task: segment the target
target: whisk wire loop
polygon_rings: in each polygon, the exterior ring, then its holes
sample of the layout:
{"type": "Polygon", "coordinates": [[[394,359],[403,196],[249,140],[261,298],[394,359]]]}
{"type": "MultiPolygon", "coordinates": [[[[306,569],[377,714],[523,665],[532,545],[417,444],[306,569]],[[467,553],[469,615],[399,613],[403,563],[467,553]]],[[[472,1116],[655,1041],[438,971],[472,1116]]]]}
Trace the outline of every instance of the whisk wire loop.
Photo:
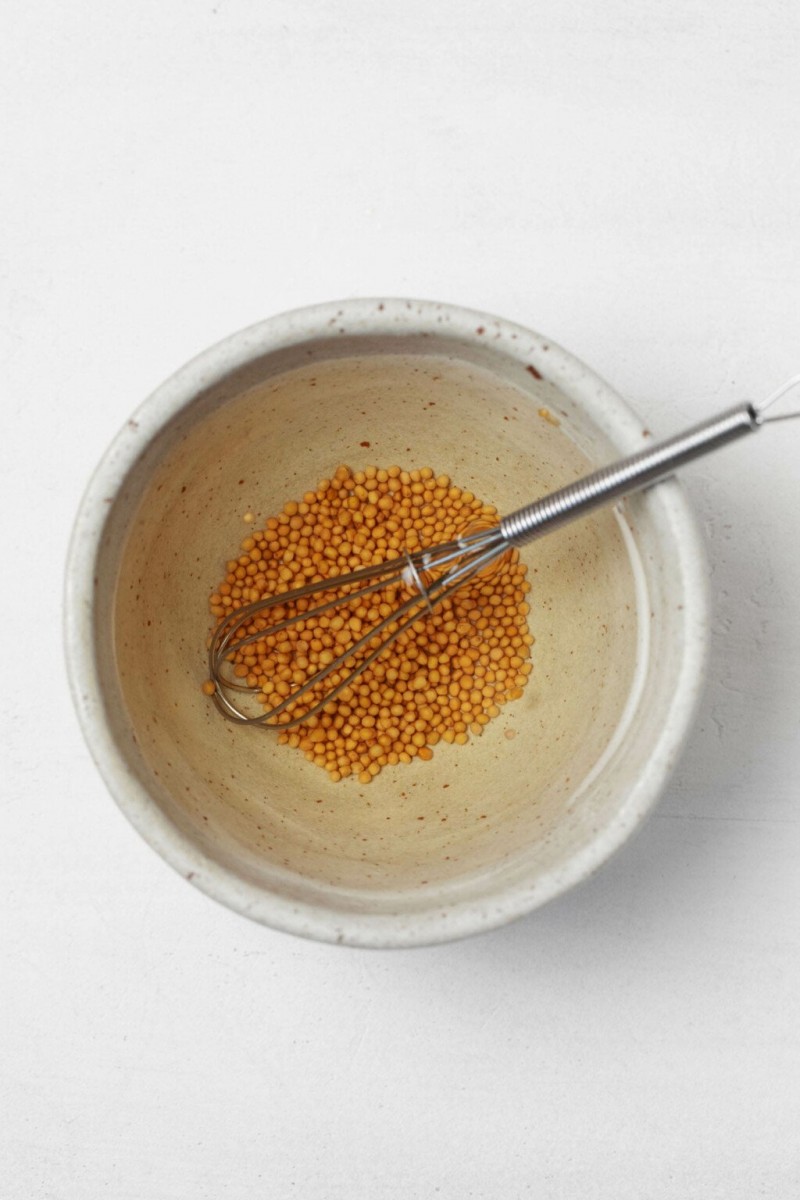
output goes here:
{"type": "Polygon", "coordinates": [[[313,706],[294,718],[279,723],[281,729],[288,730],[319,714],[422,615],[449,597],[496,559],[500,541],[494,528],[483,534],[462,539],[355,572],[344,578],[344,584],[380,577],[361,589],[338,595],[310,609],[306,609],[269,627],[235,641],[236,633],[256,615],[261,615],[270,608],[281,606],[342,586],[342,578],[319,581],[243,607],[221,622],[212,636],[209,652],[209,672],[218,685],[213,697],[221,711],[232,720],[244,724],[268,724],[275,721],[306,694],[342,667],[350,664],[350,673],[313,706]],[[404,583],[402,563],[410,559],[420,587],[395,609],[305,681],[303,685],[261,714],[249,716],[236,707],[225,693],[224,688],[250,691],[223,676],[224,663],[232,651],[279,633],[296,624],[349,604],[393,583],[404,583]],[[456,565],[427,584],[422,580],[420,572],[455,561],[456,565]],[[363,659],[357,660],[357,656],[385,631],[389,631],[363,659]],[[468,542],[470,557],[466,557],[462,542],[468,542]]]}

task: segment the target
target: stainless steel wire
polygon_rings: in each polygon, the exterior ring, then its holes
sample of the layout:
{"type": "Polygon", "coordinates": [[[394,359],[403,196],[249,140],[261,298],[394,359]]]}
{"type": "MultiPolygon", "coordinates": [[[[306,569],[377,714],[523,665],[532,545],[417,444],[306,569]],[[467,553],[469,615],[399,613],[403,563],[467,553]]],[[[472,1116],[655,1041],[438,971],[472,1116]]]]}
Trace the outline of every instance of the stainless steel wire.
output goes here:
{"type": "Polygon", "coordinates": [[[342,576],[317,582],[245,606],[221,620],[211,637],[208,658],[210,677],[215,684],[214,701],[225,718],[246,725],[265,725],[287,730],[318,714],[418,620],[496,562],[504,554],[616,500],[663,480],[682,466],[772,422],[800,417],[800,412],[764,417],[766,410],[800,384],[800,373],[788,380],[759,406],[745,401],[670,438],[605,467],[504,517],[497,525],[342,576]],[[224,672],[232,652],[394,584],[407,596],[395,609],[273,707],[251,716],[234,703],[230,693],[252,691],[224,672]],[[284,610],[313,596],[323,597],[318,605],[294,613],[243,637],[236,635],[255,618],[266,619],[271,610],[284,610]],[[318,685],[344,668],[346,674],[312,707],[293,717],[288,711],[318,685]]]}

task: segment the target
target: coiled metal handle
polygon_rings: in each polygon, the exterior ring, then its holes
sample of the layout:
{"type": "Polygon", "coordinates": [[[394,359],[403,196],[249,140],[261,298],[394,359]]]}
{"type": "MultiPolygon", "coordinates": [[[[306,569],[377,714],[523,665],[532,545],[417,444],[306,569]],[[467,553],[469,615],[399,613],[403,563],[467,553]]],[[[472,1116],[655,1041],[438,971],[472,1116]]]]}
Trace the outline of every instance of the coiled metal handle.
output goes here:
{"type": "Polygon", "coordinates": [[[745,402],[691,428],[683,433],[599,470],[506,516],[499,526],[506,541],[519,546],[570,521],[614,500],[644,488],[670,475],[679,467],[759,428],[761,423],[760,412],[751,404],[745,402]]]}

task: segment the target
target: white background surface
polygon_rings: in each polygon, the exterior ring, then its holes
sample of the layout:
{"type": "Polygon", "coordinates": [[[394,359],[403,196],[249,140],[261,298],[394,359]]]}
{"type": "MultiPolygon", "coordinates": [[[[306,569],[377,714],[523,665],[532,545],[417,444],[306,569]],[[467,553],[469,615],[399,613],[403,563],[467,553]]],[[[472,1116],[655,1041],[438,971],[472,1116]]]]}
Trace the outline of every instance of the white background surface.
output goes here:
{"type": "Polygon", "coordinates": [[[128,828],[94,770],[70,709],[60,649],[60,578],[71,521],[89,472],[134,406],[188,357],[237,327],[293,306],[352,295],[415,295],[480,307],[539,329],[583,358],[628,398],[659,435],[744,397],[761,397],[800,367],[800,17],[796,2],[474,0],[253,0],[32,3],[3,6],[2,55],[2,562],[6,619],[2,708],[0,1191],[13,1200],[429,1197],[790,1200],[800,1194],[800,426],[781,425],[692,468],[685,480],[707,531],[716,610],[709,689],[684,760],[647,828],[586,886],[505,930],[459,944],[417,951],[365,952],[305,943],[244,922],[186,885],[128,828]]]}

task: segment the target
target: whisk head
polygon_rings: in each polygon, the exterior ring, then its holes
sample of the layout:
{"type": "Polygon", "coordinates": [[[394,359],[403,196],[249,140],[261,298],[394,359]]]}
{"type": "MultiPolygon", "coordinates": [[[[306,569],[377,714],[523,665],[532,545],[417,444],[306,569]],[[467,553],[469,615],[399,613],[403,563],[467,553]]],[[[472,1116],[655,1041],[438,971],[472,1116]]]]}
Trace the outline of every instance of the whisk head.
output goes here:
{"type": "Polygon", "coordinates": [[[498,568],[511,547],[498,524],[474,521],[460,537],[451,541],[390,558],[384,562],[329,579],[317,581],[244,606],[224,617],[215,628],[209,643],[209,675],[215,686],[213,700],[225,717],[239,724],[270,725],[286,731],[317,715],[414,624],[478,575],[487,576],[498,568]],[[234,701],[232,694],[253,691],[225,671],[237,652],[253,644],[387,589],[396,596],[394,606],[383,601],[379,620],[365,632],[355,629],[352,642],[336,655],[330,650],[322,653],[318,670],[292,687],[285,679],[277,685],[278,702],[255,716],[247,715],[234,701]],[[309,708],[303,698],[331,677],[336,677],[329,690],[309,708]],[[255,623],[257,631],[243,634],[243,629],[255,623]],[[291,712],[299,703],[300,709],[296,714],[291,712]]]}

